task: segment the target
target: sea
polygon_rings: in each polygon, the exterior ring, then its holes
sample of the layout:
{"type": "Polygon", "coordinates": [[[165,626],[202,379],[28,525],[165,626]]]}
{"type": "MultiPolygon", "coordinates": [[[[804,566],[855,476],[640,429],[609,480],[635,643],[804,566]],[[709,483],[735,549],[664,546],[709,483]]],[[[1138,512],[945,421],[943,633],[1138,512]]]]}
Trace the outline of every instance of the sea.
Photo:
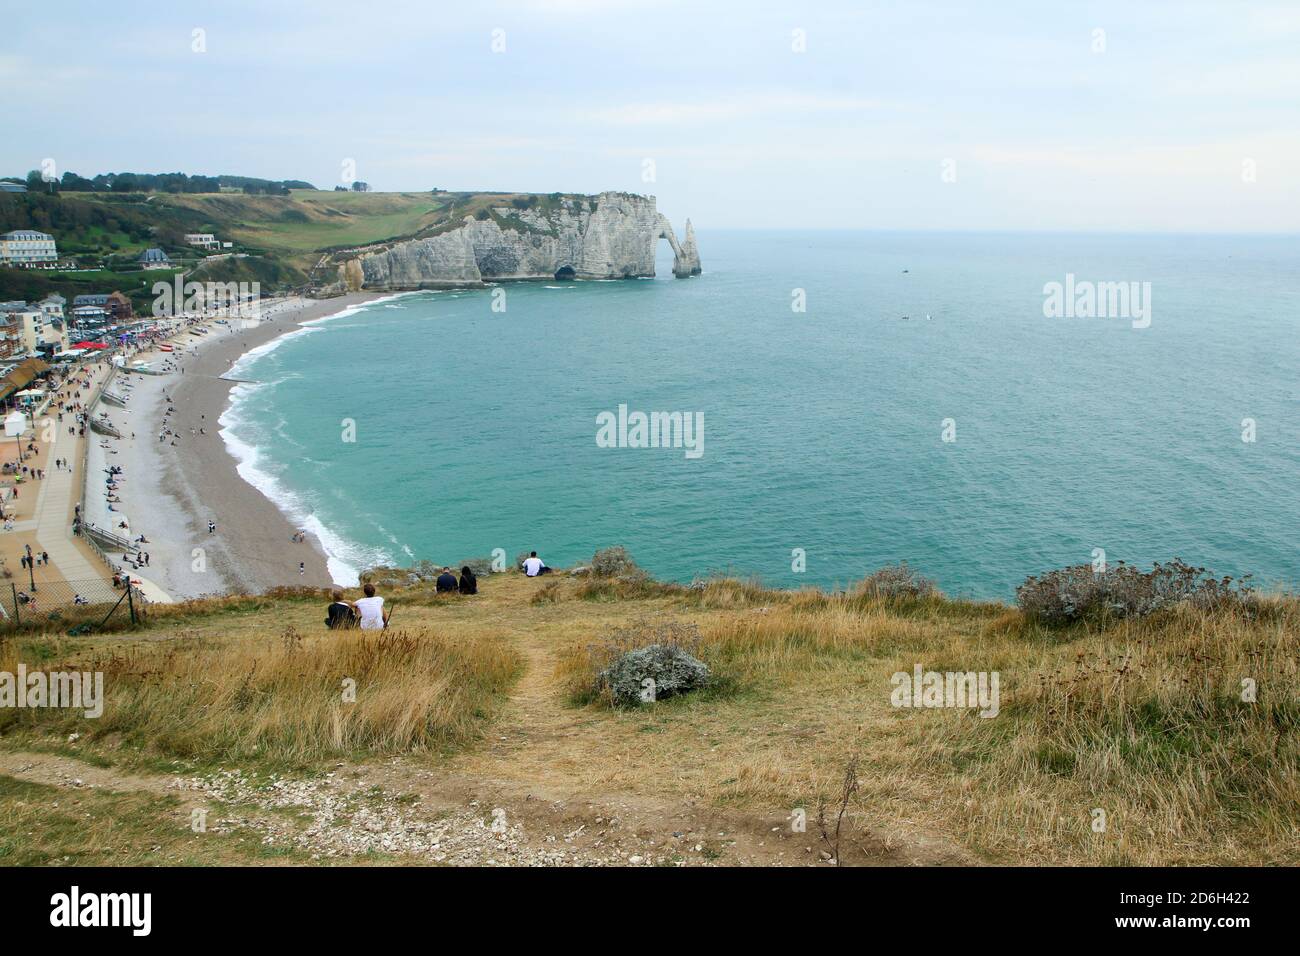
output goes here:
{"type": "Polygon", "coordinates": [[[681,581],[728,573],[778,587],[844,588],[879,567],[904,561],[952,596],[1008,601],[1026,577],[1069,565],[1125,562],[1143,566],[1177,557],[1221,575],[1251,575],[1257,588],[1295,588],[1300,578],[1300,236],[730,231],[699,230],[703,275],[675,280],[665,242],[654,279],[510,282],[479,290],[392,295],[311,323],[249,353],[232,373],[240,379],[221,430],[245,477],[323,542],[339,584],[374,565],[447,564],[535,550],[551,566],[580,565],[599,548],[622,544],[656,578],[681,581]],[[655,442],[637,426],[637,413],[658,416],[655,442]]]}

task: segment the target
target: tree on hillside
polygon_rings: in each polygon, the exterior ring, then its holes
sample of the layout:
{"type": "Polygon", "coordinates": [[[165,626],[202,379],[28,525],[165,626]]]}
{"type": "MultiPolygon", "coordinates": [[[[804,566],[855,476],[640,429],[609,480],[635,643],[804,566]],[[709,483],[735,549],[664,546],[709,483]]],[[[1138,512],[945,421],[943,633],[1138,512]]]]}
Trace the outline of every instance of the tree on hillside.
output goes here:
{"type": "Polygon", "coordinates": [[[99,174],[90,180],[68,170],[57,183],[49,184],[40,181],[39,173],[32,171],[26,179],[30,189],[37,189],[33,184],[39,184],[39,191],[104,192],[130,193],[135,192],[198,193],[219,193],[224,182],[250,193],[277,195],[288,195],[290,188],[311,188],[309,184],[296,180],[279,182],[243,177],[193,176],[178,172],[153,174],[128,172],[99,174]]]}
{"type": "Polygon", "coordinates": [[[60,191],[70,191],[89,192],[94,190],[94,183],[90,180],[80,176],[70,171],[65,171],[60,182],[60,191]]]}
{"type": "Polygon", "coordinates": [[[55,183],[45,183],[39,170],[32,170],[27,173],[26,180],[26,184],[29,192],[52,192],[57,187],[55,183]]]}

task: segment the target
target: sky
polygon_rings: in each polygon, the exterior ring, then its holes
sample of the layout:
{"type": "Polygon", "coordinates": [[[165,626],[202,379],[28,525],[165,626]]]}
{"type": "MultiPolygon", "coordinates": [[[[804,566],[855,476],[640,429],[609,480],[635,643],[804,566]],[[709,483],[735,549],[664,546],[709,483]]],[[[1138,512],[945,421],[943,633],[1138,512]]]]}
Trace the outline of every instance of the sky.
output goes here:
{"type": "Polygon", "coordinates": [[[327,190],[354,175],[378,190],[474,189],[593,193],[612,188],[653,195],[675,223],[691,216],[697,228],[1300,232],[1300,1],[950,2],[623,0],[289,2],[75,3],[9,5],[0,44],[0,174],[20,176],[51,158],[57,172],[181,172],[308,180],[327,190]]]}

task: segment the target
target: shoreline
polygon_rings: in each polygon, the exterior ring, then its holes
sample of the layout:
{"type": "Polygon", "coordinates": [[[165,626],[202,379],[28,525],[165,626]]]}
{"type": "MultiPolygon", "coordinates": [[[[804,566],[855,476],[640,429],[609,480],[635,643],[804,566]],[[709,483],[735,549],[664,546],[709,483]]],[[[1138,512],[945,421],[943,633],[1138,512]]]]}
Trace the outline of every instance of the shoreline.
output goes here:
{"type": "Polygon", "coordinates": [[[133,437],[118,442],[127,478],[122,510],[134,515],[131,532],[146,534],[151,566],[140,570],[176,600],[236,592],[261,593],[275,586],[331,587],[330,557],[319,537],[308,528],[305,542],[292,540],[299,528],[278,504],[240,473],[242,462],[233,455],[221,420],[230,409],[232,393],[240,381],[224,377],[251,352],[314,322],[389,295],[385,293],[356,293],[329,299],[273,301],[253,328],[204,323],[206,335],[184,330],[169,339],[177,350],[169,355],[153,347],[129,358],[154,363],[170,360],[178,367],[163,377],[118,371],[132,392],[129,410],[133,437]],[[174,434],[160,441],[163,428],[171,428],[174,434]],[[208,533],[208,521],[216,522],[215,533],[208,533]]]}

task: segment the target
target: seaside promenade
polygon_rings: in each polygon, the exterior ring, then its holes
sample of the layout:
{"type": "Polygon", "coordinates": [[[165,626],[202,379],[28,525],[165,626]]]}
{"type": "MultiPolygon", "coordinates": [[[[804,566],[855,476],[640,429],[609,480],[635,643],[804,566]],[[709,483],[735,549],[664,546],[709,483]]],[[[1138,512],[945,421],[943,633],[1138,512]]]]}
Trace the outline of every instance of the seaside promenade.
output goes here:
{"type": "MultiPolygon", "coordinates": [[[[54,440],[45,447],[43,457],[46,464],[46,476],[39,484],[39,492],[32,522],[40,549],[48,554],[50,563],[65,580],[109,579],[111,575],[105,565],[92,553],[89,557],[81,551],[89,546],[72,534],[71,527],[75,505],[80,499],[85,444],[90,438],[89,432],[84,438],[69,434],[64,424],[53,428],[54,440]],[[56,459],[65,458],[74,465],[71,469],[51,469],[50,464],[56,459]]],[[[97,367],[91,374],[92,390],[99,388],[108,371],[102,367],[97,367]]]]}
{"type": "MultiPolygon", "coordinates": [[[[14,483],[21,491],[18,497],[10,499],[7,509],[14,519],[11,528],[0,537],[0,557],[10,582],[24,592],[35,582],[38,593],[64,583],[75,592],[80,583],[110,584],[113,572],[87,541],[71,532],[76,506],[80,503],[85,477],[87,443],[95,438],[88,428],[85,437],[68,431],[76,417],[66,412],[62,422],[58,422],[57,396],[52,396],[49,406],[35,417],[35,427],[20,438],[23,447],[34,443],[35,452],[26,452],[22,464],[44,471],[45,478],[14,483]],[[27,548],[47,559],[29,570],[21,568],[21,560],[27,548]],[[54,467],[56,459],[68,462],[64,468],[54,467]]],[[[110,365],[101,361],[65,382],[58,391],[69,397],[78,390],[82,393],[81,401],[88,405],[110,373],[110,365]],[[78,384],[82,380],[89,380],[89,387],[78,384]]],[[[150,602],[169,602],[172,598],[151,582],[140,580],[137,588],[150,602]]]]}
{"type": "MultiPolygon", "coordinates": [[[[53,396],[45,411],[34,415],[34,425],[14,443],[24,449],[21,465],[44,470],[45,479],[17,481],[17,476],[7,476],[17,494],[9,499],[7,509],[13,520],[10,530],[4,534],[0,552],[7,574],[20,589],[29,589],[33,580],[39,590],[42,584],[54,582],[109,581],[112,573],[85,542],[72,535],[71,527],[75,505],[79,501],[86,438],[67,433],[74,416],[65,414],[63,422],[58,422],[57,396],[53,396]],[[21,558],[29,546],[34,554],[48,554],[48,559],[27,572],[21,566],[21,558]],[[68,468],[54,468],[55,459],[67,459],[68,468]]],[[[92,394],[107,374],[107,365],[96,364],[82,374],[92,383],[82,394],[92,394]]],[[[82,388],[71,378],[58,389],[68,395],[82,388]]]]}
{"type": "Polygon", "coordinates": [[[332,582],[326,554],[317,541],[304,539],[277,506],[238,474],[238,464],[220,435],[220,420],[233,383],[224,374],[248,351],[297,327],[300,322],[328,315],[377,296],[360,294],[322,301],[289,298],[264,302],[259,323],[233,323],[221,314],[190,318],[163,336],[118,351],[127,364],[115,372],[106,357],[80,367],[49,395],[49,404],[29,418],[23,436],[0,443],[0,460],[9,465],[0,481],[8,527],[0,533],[0,607],[24,603],[34,584],[39,608],[70,601],[84,590],[109,594],[114,571],[129,575],[146,601],[160,603],[235,590],[258,593],[277,586],[328,587],[332,582]],[[108,533],[93,539],[71,533],[78,504],[83,527],[94,526],[108,533]],[[72,404],[81,404],[87,416],[86,435],[67,432],[78,420],[72,404]],[[90,429],[92,419],[109,422],[121,436],[90,429]],[[28,548],[40,561],[29,569],[21,565],[28,548]],[[206,567],[193,566],[196,547],[206,554],[206,567]],[[130,367],[133,362],[149,363],[152,374],[130,367]],[[54,468],[55,459],[69,462],[66,469],[54,468]],[[113,486],[106,488],[106,480],[115,468],[113,486]],[[148,552],[148,565],[140,561],[140,552],[148,552]],[[61,423],[58,402],[66,403],[61,423]]]}

